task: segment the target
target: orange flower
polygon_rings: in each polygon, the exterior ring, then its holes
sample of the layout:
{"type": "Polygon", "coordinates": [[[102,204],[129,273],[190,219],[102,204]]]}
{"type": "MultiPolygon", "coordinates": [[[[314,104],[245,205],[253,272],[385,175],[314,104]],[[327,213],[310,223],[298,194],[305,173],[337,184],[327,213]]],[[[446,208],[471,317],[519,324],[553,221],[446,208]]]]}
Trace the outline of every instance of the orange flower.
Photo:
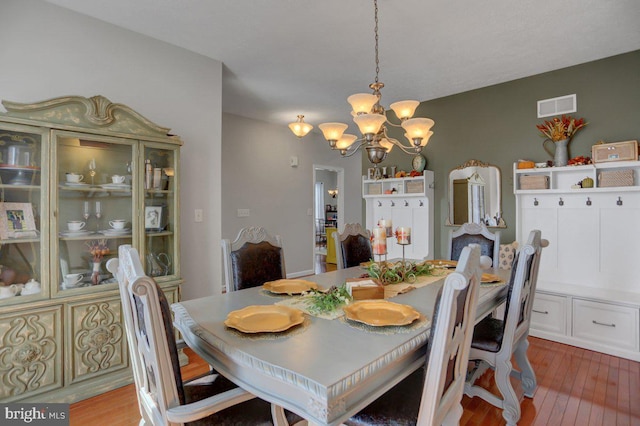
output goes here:
{"type": "Polygon", "coordinates": [[[587,124],[583,118],[577,119],[570,116],[562,115],[560,119],[556,117],[549,121],[544,121],[544,123],[536,125],[537,129],[542,133],[542,136],[553,141],[558,141],[572,138],[576,132],[587,124]]]}

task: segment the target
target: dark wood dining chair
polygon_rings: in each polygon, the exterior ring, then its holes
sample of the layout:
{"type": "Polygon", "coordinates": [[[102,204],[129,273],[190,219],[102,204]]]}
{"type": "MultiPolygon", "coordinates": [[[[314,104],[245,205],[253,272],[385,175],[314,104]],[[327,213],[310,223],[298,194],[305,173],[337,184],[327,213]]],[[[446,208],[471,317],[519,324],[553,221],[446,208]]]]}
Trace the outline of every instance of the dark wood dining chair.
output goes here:
{"type": "Polygon", "coordinates": [[[236,238],[233,242],[227,239],[222,239],[223,262],[227,292],[248,288],[260,286],[266,282],[286,278],[285,262],[281,239],[279,235],[271,236],[263,227],[248,227],[240,230],[236,238]]]}
{"type": "Polygon", "coordinates": [[[471,397],[477,396],[503,410],[503,416],[509,426],[517,425],[521,413],[520,404],[521,396],[516,393],[511,381],[512,377],[520,381],[524,396],[532,397],[537,387],[536,376],[527,357],[528,339],[531,315],[542,249],[548,245],[548,241],[541,239],[541,232],[533,229],[530,233],[527,243],[518,251],[511,274],[504,318],[487,317],[475,326],[471,345],[470,358],[474,367],[469,373],[464,393],[471,397]],[[500,398],[474,382],[489,368],[493,369],[496,384],[501,394],[500,398]],[[514,368],[511,360],[514,355],[519,371],[514,368]]]}
{"type": "Polygon", "coordinates": [[[384,394],[373,392],[372,397],[377,399],[360,412],[344,423],[349,426],[382,425],[457,425],[463,413],[461,402],[467,367],[471,337],[474,322],[481,275],[479,246],[473,245],[463,249],[456,270],[447,277],[437,300],[427,350],[426,363],[384,394]]]}
{"type": "Polygon", "coordinates": [[[501,231],[491,232],[484,224],[470,223],[465,223],[458,229],[449,231],[448,250],[449,260],[458,260],[463,248],[472,243],[480,245],[481,249],[481,256],[488,256],[491,260],[494,268],[498,268],[499,259],[500,241],[501,231]]]}
{"type": "Polygon", "coordinates": [[[360,265],[361,263],[370,261],[373,257],[369,230],[364,229],[359,223],[346,223],[342,233],[335,232],[333,235],[336,252],[337,269],[342,269],[360,265]]]}
{"type": "MultiPolygon", "coordinates": [[[[153,279],[145,275],[137,250],[128,245],[119,246],[119,258],[108,261],[107,268],[118,280],[127,339],[141,417],[140,425],[160,425],[203,424],[228,425],[247,424],[270,425],[282,409],[258,398],[221,376],[212,373],[191,383],[182,380],[175,337],[168,303],[162,290],[153,279]]],[[[299,417],[287,412],[292,421],[299,421],[299,417]]]]}

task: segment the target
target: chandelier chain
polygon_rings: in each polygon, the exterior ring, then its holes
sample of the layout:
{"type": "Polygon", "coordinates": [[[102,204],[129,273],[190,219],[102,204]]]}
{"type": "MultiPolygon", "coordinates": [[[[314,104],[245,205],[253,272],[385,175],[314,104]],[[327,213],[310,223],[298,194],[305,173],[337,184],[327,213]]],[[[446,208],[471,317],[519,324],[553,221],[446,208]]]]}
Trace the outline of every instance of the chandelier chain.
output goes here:
{"type": "Polygon", "coordinates": [[[376,68],[375,83],[379,83],[378,73],[379,75],[379,62],[378,35],[378,7],[377,0],[374,0],[374,7],[375,25],[374,29],[375,37],[375,58],[376,68]]]}

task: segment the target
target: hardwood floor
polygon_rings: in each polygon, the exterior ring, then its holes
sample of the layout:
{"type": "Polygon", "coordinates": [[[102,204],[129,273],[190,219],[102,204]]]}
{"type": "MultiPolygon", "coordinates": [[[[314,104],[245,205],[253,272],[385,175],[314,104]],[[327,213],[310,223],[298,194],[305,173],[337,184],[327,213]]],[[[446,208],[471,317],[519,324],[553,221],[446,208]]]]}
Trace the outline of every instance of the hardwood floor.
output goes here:
{"type": "MultiPolygon", "coordinates": [[[[520,426],[536,425],[585,426],[640,425],[640,363],[536,338],[530,338],[529,357],[537,374],[538,388],[533,399],[525,398],[521,405],[522,411],[520,426]]],[[[133,426],[139,424],[139,414],[134,384],[70,405],[70,426],[133,426]]],[[[464,396],[463,401],[464,412],[460,425],[486,426],[504,425],[500,410],[478,398],[471,399],[464,396]]],[[[207,364],[190,350],[185,349],[191,363],[183,369],[183,377],[189,378],[207,371],[207,364]]],[[[486,385],[492,382],[492,373],[489,372],[479,379],[486,385]]],[[[492,391],[497,392],[496,386],[491,386],[492,391]]]]}

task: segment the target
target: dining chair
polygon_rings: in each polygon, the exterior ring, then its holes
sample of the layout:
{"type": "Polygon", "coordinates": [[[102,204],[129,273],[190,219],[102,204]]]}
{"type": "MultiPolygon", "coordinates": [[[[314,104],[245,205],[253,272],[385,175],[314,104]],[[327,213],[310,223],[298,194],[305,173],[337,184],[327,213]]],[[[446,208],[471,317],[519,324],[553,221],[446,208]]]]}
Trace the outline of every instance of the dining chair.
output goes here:
{"type": "Polygon", "coordinates": [[[139,425],[163,425],[200,424],[231,425],[244,424],[269,425],[282,413],[293,421],[298,421],[298,417],[254,396],[218,374],[208,374],[190,382],[184,382],[181,375],[176,342],[168,303],[163,292],[154,279],[145,275],[137,250],[129,245],[119,246],[118,258],[109,260],[107,267],[118,280],[127,339],[141,418],[139,425]]]}
{"type": "Polygon", "coordinates": [[[480,262],[480,246],[472,245],[463,249],[456,270],[447,277],[436,302],[427,350],[426,361],[422,366],[388,391],[384,389],[372,392],[372,399],[377,398],[364,409],[344,423],[349,426],[382,425],[457,425],[463,413],[463,409],[461,404],[468,360],[471,337],[474,321],[481,275],[480,262]]]}
{"type": "Polygon", "coordinates": [[[364,229],[359,223],[346,223],[342,233],[334,232],[333,236],[336,249],[336,253],[337,269],[342,269],[360,265],[361,263],[370,261],[373,257],[369,230],[364,229]]]}
{"type": "Polygon", "coordinates": [[[512,385],[511,378],[515,378],[520,381],[524,396],[532,397],[537,387],[536,376],[527,357],[528,339],[531,315],[542,249],[548,245],[548,241],[541,239],[541,230],[532,230],[529,235],[527,242],[516,255],[510,277],[504,318],[486,317],[475,326],[471,346],[470,357],[473,367],[469,372],[465,386],[465,394],[471,397],[477,396],[503,410],[503,416],[508,425],[516,425],[520,417],[520,398],[512,385]],[[495,382],[501,394],[499,397],[480,386],[474,383],[489,367],[494,370],[495,382]],[[514,355],[519,371],[514,368],[511,360],[514,355]]]}
{"type": "Polygon", "coordinates": [[[248,288],[260,286],[266,282],[286,278],[284,253],[280,236],[272,236],[262,227],[252,227],[242,228],[233,242],[227,239],[222,240],[223,261],[227,292],[248,288]]]}
{"type": "Polygon", "coordinates": [[[493,233],[483,224],[473,223],[465,223],[458,230],[449,230],[448,249],[449,260],[458,260],[462,250],[467,245],[472,243],[481,245],[481,256],[488,256],[491,260],[494,268],[498,267],[499,260],[500,238],[500,230],[493,233]]]}

